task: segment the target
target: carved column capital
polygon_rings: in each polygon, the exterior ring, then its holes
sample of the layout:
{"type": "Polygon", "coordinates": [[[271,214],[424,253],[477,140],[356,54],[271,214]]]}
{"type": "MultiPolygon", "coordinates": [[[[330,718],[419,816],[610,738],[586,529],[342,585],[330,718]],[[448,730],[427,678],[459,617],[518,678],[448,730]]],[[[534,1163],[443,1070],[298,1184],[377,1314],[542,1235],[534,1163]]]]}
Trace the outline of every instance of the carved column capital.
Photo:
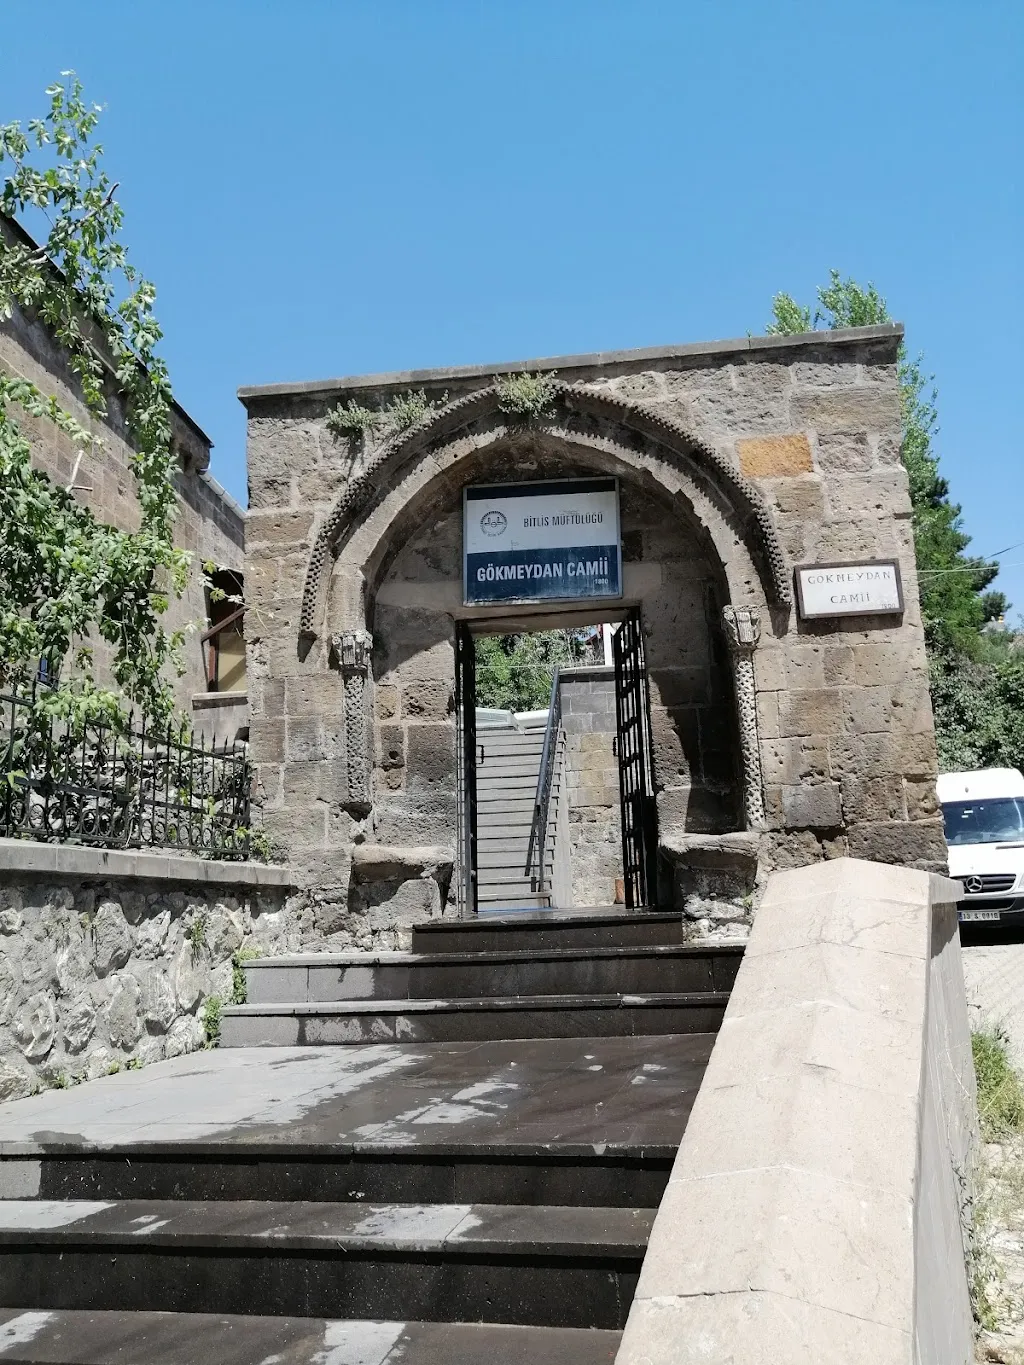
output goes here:
{"type": "Polygon", "coordinates": [[[723,619],[727,641],[731,651],[753,651],[760,639],[761,621],[759,608],[751,606],[741,607],[729,605],[723,608],[723,619]]]}
{"type": "Polygon", "coordinates": [[[331,643],[340,668],[346,674],[354,672],[365,675],[369,672],[373,646],[373,635],[367,630],[359,629],[337,633],[331,636],[331,643]]]}

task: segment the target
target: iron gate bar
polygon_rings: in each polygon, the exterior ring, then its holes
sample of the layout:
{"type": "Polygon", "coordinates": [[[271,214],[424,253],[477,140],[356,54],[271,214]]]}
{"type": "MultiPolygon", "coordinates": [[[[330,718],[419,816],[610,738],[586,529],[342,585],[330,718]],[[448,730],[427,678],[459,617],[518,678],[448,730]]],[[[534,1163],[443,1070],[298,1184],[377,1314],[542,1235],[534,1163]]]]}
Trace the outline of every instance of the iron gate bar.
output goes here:
{"type": "Polygon", "coordinates": [[[458,815],[459,889],[459,911],[462,916],[476,915],[478,905],[477,847],[476,710],[475,642],[466,622],[456,622],[456,705],[457,721],[459,809],[458,815]]]}
{"type": "Polygon", "coordinates": [[[642,625],[639,608],[632,608],[613,637],[620,793],[624,891],[627,909],[657,906],[657,812],[654,786],[649,693],[642,625]]]}

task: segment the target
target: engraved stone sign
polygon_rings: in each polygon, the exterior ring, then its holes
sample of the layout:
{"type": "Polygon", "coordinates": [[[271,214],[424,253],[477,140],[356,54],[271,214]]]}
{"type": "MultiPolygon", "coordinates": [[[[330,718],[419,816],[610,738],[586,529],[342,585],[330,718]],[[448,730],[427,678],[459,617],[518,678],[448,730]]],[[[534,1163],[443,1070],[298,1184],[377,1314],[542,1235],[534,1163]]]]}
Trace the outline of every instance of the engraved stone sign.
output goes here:
{"type": "Polygon", "coordinates": [[[853,563],[803,565],[795,568],[799,616],[803,619],[901,613],[904,609],[901,579],[898,562],[892,560],[853,563]]]}

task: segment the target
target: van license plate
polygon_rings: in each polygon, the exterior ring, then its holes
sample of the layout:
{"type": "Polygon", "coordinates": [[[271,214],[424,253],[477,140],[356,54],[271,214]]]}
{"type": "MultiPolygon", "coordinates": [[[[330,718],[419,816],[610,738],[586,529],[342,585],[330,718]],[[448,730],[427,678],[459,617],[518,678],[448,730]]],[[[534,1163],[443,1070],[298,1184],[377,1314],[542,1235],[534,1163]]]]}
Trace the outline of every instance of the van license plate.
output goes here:
{"type": "Polygon", "coordinates": [[[1000,911],[996,910],[982,909],[968,909],[959,911],[959,921],[999,921],[1000,917],[1000,911]]]}

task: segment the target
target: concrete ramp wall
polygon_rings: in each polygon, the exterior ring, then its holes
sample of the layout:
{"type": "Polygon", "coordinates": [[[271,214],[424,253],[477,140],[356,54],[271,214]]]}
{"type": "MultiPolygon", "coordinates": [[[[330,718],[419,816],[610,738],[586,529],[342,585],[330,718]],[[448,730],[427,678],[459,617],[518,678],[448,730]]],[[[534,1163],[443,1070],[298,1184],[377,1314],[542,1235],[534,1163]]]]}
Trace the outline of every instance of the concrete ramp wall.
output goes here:
{"type": "Polygon", "coordinates": [[[975,1141],[975,1090],[952,882],[924,872],[845,858],[773,875],[756,919],[744,960],[655,1225],[616,1365],[965,1365],[973,1356],[973,1333],[960,1220],[975,1141]]]}

